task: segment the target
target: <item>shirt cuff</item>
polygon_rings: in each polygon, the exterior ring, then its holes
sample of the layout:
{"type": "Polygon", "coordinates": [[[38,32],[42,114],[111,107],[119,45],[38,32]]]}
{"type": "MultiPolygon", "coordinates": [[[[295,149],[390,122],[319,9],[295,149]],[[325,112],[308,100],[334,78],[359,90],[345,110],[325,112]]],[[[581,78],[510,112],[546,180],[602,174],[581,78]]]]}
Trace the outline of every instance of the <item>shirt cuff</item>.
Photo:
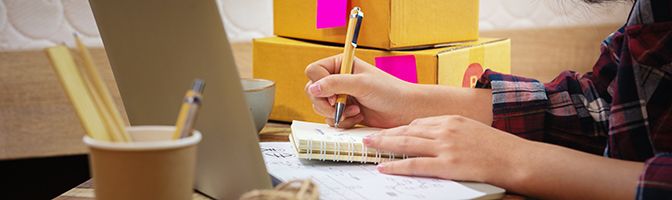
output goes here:
{"type": "Polygon", "coordinates": [[[536,80],[522,77],[499,73],[488,69],[483,73],[475,88],[488,88],[492,90],[493,110],[493,127],[519,136],[528,139],[542,141],[543,137],[545,111],[548,105],[548,100],[544,84],[536,80]]]}
{"type": "Polygon", "coordinates": [[[672,198],[672,153],[661,153],[650,159],[645,163],[645,168],[640,177],[637,189],[637,199],[643,200],[646,199],[668,199],[672,198]]]}

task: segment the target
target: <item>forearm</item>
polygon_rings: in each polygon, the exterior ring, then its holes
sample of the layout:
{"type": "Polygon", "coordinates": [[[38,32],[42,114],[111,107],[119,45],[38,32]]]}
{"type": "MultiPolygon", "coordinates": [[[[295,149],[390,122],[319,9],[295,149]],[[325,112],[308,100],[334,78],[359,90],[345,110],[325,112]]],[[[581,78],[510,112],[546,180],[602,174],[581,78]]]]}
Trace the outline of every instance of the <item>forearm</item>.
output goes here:
{"type": "Polygon", "coordinates": [[[487,89],[464,88],[448,86],[444,86],[417,84],[413,84],[411,92],[412,103],[418,103],[412,114],[416,118],[418,118],[441,115],[459,115],[473,119],[488,125],[492,124],[492,95],[491,90],[487,89]]]}
{"type": "Polygon", "coordinates": [[[529,141],[525,141],[527,145],[522,145],[519,149],[512,151],[514,153],[511,159],[515,161],[510,177],[502,177],[492,181],[493,183],[504,187],[516,192],[542,198],[561,199],[634,199],[637,186],[638,178],[644,167],[643,163],[620,160],[597,156],[554,145],[529,141]]]}

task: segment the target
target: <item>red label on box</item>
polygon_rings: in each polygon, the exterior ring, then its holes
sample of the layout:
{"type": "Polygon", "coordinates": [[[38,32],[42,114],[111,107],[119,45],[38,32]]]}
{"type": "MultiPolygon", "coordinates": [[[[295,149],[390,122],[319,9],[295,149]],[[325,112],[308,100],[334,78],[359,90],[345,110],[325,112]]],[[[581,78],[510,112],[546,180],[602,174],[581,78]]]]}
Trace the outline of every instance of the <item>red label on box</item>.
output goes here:
{"type": "Polygon", "coordinates": [[[480,77],[483,73],[484,71],[480,63],[471,63],[467,68],[464,74],[462,83],[462,87],[467,87],[471,88],[475,87],[476,84],[480,77]]]}

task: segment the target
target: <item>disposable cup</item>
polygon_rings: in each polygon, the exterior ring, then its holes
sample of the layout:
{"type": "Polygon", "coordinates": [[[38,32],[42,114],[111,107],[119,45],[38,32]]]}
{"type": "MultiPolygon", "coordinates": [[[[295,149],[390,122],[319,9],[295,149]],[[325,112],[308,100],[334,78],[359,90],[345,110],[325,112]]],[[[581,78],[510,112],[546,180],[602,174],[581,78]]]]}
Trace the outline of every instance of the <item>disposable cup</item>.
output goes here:
{"type": "Polygon", "coordinates": [[[89,157],[96,198],[100,200],[113,199],[147,199],[180,200],[191,199],[193,192],[194,175],[196,156],[196,147],[202,138],[200,132],[194,131],[192,135],[181,139],[173,140],[172,137],[175,126],[134,126],[126,128],[133,141],[125,143],[104,141],[85,136],[83,140],[89,149],[89,157]]]}

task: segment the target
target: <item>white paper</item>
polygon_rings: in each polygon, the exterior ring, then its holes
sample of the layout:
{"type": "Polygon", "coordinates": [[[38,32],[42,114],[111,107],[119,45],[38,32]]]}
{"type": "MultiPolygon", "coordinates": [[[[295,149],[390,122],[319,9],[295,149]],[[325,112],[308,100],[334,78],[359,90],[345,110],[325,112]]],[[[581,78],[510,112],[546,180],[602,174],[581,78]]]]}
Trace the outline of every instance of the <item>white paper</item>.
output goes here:
{"type": "Polygon", "coordinates": [[[265,142],[260,145],[269,173],[284,181],[289,180],[310,178],[318,185],[321,199],[329,200],[334,199],[430,199],[470,199],[477,198],[486,194],[461,185],[455,181],[427,178],[385,175],[378,172],[372,164],[312,161],[298,159],[295,151],[289,142],[265,142]]]}
{"type": "Polygon", "coordinates": [[[361,127],[349,129],[342,129],[331,127],[327,124],[297,121],[296,120],[292,122],[291,128],[292,130],[292,135],[296,141],[303,140],[309,140],[329,142],[341,142],[360,143],[365,136],[370,135],[376,133],[382,129],[377,128],[365,127],[361,127]]]}

